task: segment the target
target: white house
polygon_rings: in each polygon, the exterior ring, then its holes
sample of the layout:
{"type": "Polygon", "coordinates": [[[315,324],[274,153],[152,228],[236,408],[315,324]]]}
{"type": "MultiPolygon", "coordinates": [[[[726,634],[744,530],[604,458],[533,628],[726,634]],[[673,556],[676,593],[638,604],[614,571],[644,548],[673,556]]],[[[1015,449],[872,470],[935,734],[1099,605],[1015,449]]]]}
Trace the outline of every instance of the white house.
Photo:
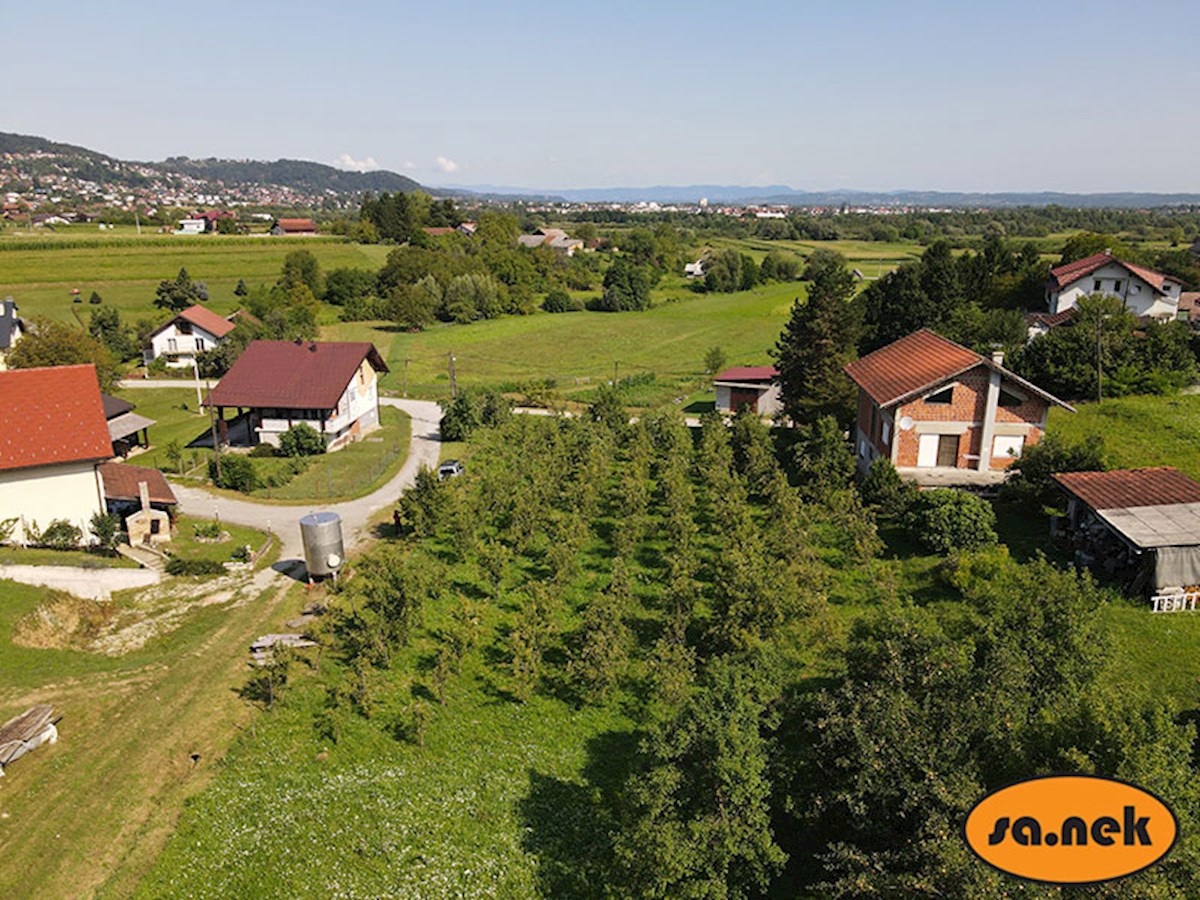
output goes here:
{"type": "Polygon", "coordinates": [[[204,403],[217,409],[221,433],[228,434],[231,429],[224,418],[225,409],[237,409],[236,423],[245,425],[251,443],[267,443],[278,446],[280,435],[295,424],[307,424],[323,436],[328,450],[337,450],[379,427],[378,375],[389,371],[375,347],[370,342],[321,342],[252,341],[204,403]]]}
{"type": "Polygon", "coordinates": [[[1126,309],[1136,315],[1166,320],[1176,319],[1182,287],[1181,282],[1173,277],[1118,259],[1107,251],[1051,269],[1046,288],[1047,310],[1052,314],[1062,313],[1077,306],[1079,298],[1095,293],[1120,297],[1126,309]]]}
{"type": "Polygon", "coordinates": [[[718,412],[735,413],[745,406],[749,406],[761,416],[771,416],[781,411],[782,405],[778,371],[774,366],[729,367],[715,376],[714,383],[716,398],[715,407],[718,412]]]}
{"type": "Polygon", "coordinates": [[[179,227],[175,230],[174,234],[179,235],[197,235],[205,233],[207,225],[206,219],[202,218],[189,218],[180,220],[179,227]]]}
{"type": "Polygon", "coordinates": [[[6,357],[8,353],[23,335],[23,324],[18,315],[17,306],[10,296],[0,302],[0,372],[7,368],[6,357]]]}
{"type": "Polygon", "coordinates": [[[159,357],[165,357],[167,366],[173,368],[190,368],[197,353],[213,349],[235,328],[235,323],[199,305],[194,305],[178,313],[149,335],[149,346],[143,350],[143,362],[148,365],[159,357]]]}
{"type": "Polygon", "coordinates": [[[26,544],[55,520],[64,520],[79,528],[87,539],[92,517],[105,508],[96,465],[113,454],[94,365],[86,365],[0,371],[0,498],[0,539],[26,544]]]}

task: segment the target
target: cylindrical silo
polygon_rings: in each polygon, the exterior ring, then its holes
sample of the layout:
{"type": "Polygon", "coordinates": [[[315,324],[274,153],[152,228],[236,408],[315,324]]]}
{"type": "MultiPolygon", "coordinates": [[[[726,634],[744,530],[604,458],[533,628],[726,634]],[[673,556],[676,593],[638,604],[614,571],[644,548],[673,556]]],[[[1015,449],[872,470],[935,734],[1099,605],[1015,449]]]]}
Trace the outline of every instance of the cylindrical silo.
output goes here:
{"type": "Polygon", "coordinates": [[[344,562],[344,551],[340,516],[332,512],[316,512],[300,518],[300,526],[306,566],[309,576],[326,576],[334,574],[344,562]]]}

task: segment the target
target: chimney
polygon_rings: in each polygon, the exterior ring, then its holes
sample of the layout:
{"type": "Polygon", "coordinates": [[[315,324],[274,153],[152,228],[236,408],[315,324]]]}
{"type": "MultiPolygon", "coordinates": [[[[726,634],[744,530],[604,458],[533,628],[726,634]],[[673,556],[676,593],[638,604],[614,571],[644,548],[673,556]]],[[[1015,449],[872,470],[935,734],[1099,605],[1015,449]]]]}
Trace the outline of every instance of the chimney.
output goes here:
{"type": "Polygon", "coordinates": [[[1003,349],[993,349],[991,356],[992,363],[998,366],[1002,366],[1004,361],[1004,353],[1003,349]]]}
{"type": "Polygon", "coordinates": [[[139,494],[142,510],[146,511],[150,510],[150,503],[148,485],[147,481],[140,481],[138,484],[139,494]]]}

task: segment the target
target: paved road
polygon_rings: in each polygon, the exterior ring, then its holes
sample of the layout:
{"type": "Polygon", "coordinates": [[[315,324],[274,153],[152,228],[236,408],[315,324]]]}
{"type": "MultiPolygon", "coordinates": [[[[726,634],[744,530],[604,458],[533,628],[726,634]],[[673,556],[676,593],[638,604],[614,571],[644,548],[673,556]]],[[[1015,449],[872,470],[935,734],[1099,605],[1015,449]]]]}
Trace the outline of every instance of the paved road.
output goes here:
{"type": "Polygon", "coordinates": [[[157,584],[161,577],[157,571],[146,569],[124,568],[87,568],[67,566],[20,565],[0,565],[0,578],[65,591],[76,596],[100,600],[109,599],[112,591],[157,584]]]}
{"type": "MultiPolygon", "coordinates": [[[[367,522],[380,511],[395,503],[404,490],[414,482],[416,474],[421,467],[437,467],[440,449],[438,427],[441,411],[436,402],[381,397],[380,403],[400,409],[409,415],[412,421],[410,448],[406,461],[398,474],[376,491],[355,500],[329,504],[315,503],[308,506],[291,506],[267,504],[215,495],[203,489],[174,484],[173,488],[182,511],[197,517],[211,518],[216,514],[223,521],[246,525],[262,530],[271,529],[281,540],[281,562],[303,558],[298,519],[313,511],[332,511],[341,515],[344,541],[348,550],[368,540],[367,522]]],[[[143,384],[151,386],[162,382],[143,384]]]]}

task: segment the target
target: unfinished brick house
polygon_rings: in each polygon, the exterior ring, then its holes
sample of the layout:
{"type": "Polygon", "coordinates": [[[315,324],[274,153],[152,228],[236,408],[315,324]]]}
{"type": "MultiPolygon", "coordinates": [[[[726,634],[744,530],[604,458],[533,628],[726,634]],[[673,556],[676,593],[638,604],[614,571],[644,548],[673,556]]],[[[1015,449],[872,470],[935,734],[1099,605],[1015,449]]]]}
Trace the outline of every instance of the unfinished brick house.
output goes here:
{"type": "Polygon", "coordinates": [[[1009,465],[1042,437],[1051,403],[1074,412],[1069,405],[1003,367],[1001,352],[989,359],[924,328],[849,364],[844,370],[859,388],[855,442],[857,464],[864,473],[879,456],[890,460],[901,475],[929,485],[986,485],[1001,482],[1009,465]]]}

